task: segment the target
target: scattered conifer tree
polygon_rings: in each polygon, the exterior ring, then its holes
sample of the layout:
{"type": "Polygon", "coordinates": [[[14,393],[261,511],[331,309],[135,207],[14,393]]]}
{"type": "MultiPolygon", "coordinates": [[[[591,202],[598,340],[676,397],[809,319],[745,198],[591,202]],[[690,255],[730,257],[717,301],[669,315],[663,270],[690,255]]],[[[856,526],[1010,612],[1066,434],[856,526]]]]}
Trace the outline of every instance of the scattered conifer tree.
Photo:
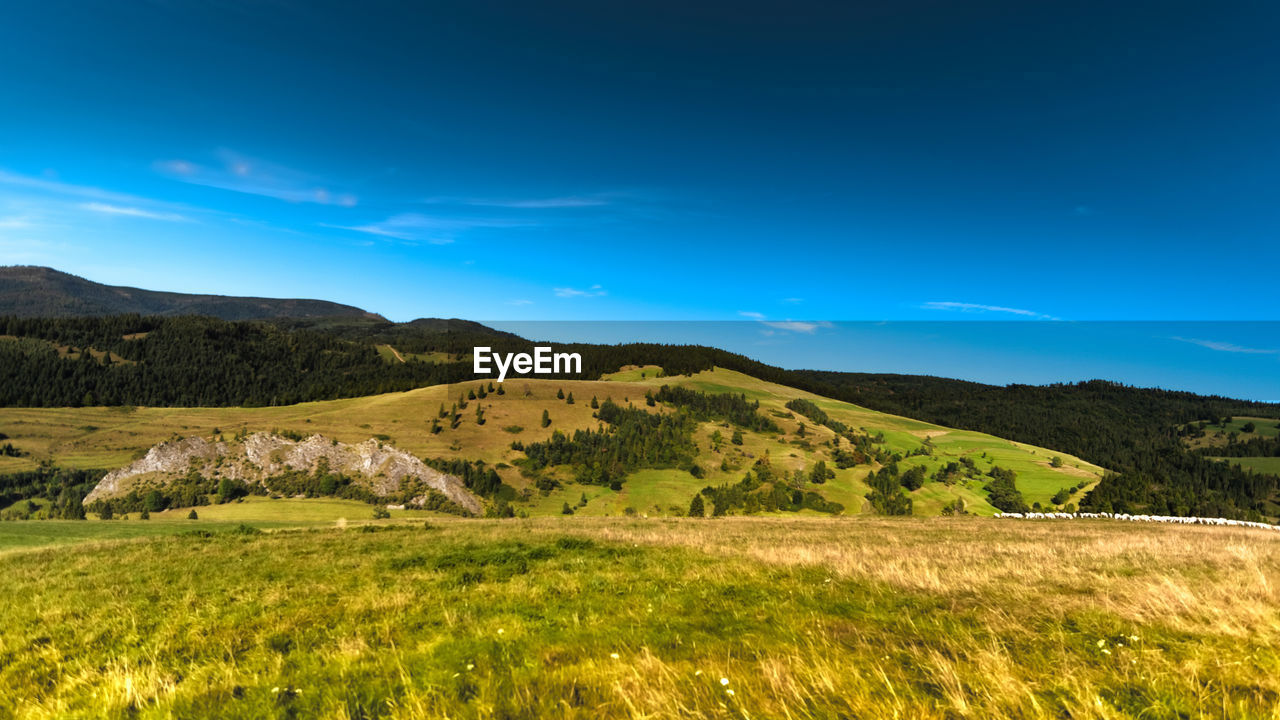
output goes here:
{"type": "Polygon", "coordinates": [[[704,502],[701,494],[696,494],[691,502],[688,513],[688,517],[696,517],[700,518],[705,516],[704,502]]]}

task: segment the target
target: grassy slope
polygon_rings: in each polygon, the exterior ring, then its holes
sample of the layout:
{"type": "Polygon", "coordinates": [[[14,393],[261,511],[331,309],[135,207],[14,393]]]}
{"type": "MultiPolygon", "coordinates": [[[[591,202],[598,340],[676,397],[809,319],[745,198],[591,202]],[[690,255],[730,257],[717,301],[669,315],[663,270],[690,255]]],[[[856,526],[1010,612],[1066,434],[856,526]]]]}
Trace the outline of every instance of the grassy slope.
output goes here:
{"type": "Polygon", "coordinates": [[[274,500],[249,496],[238,502],[197,507],[198,520],[188,519],[189,507],[153,513],[149,520],[140,520],[135,514],[107,521],[100,520],[93,514],[87,521],[51,520],[0,522],[0,554],[31,548],[142,537],[171,536],[194,530],[220,532],[246,524],[265,529],[374,524],[390,524],[431,517],[436,514],[418,510],[390,510],[390,520],[373,522],[371,505],[356,501],[331,498],[274,500]]]}
{"type": "MultiPolygon", "coordinates": [[[[797,397],[811,398],[837,419],[870,432],[884,432],[889,449],[909,452],[930,435],[937,449],[936,457],[907,460],[934,468],[967,453],[985,470],[993,463],[1016,470],[1026,501],[1046,503],[1058,489],[1100,477],[1100,469],[1073,457],[968,431],[952,430],[827,399],[725,370],[716,370],[689,377],[639,378],[603,381],[558,381],[515,379],[504,384],[506,394],[469,402],[460,426],[433,436],[429,430],[442,402],[446,407],[480,383],[424,388],[408,392],[272,408],[156,408],[0,409],[0,427],[28,457],[0,459],[0,473],[32,468],[41,458],[72,467],[111,468],[123,466],[150,446],[173,436],[207,435],[215,431],[287,429],[307,433],[318,432],[345,442],[358,442],[385,433],[399,447],[420,456],[481,459],[492,464],[509,463],[523,455],[508,448],[515,438],[527,443],[547,439],[553,430],[597,427],[589,403],[593,396],[644,407],[643,394],[664,384],[682,384],[707,392],[740,392],[760,401],[763,412],[784,411],[785,401],[797,397]],[[574,406],[554,397],[560,389],[575,396],[574,406]],[[1048,463],[1054,455],[1062,455],[1066,467],[1053,470],[1048,463]],[[486,424],[475,423],[475,405],[485,407],[486,424]],[[540,417],[545,408],[554,422],[550,428],[541,428],[540,417]],[[503,429],[515,426],[522,428],[517,434],[503,429]]],[[[727,441],[732,429],[707,424],[699,430],[700,459],[708,477],[699,481],[684,471],[656,470],[638,472],[618,494],[601,488],[570,485],[545,497],[536,495],[527,509],[532,513],[558,513],[564,502],[575,505],[585,491],[590,502],[581,512],[590,515],[617,514],[629,507],[645,515],[686,507],[692,495],[704,486],[737,481],[755,459],[767,451],[775,466],[804,469],[827,457],[820,443],[833,437],[829,430],[808,424],[808,437],[798,445],[795,435],[800,419],[775,419],[785,431],[781,437],[749,433],[741,449],[725,442],[721,454],[711,451],[711,433],[718,428],[727,441]],[[721,461],[728,459],[731,470],[720,471],[721,461]]],[[[963,497],[974,513],[989,514],[994,511],[982,498],[979,482],[949,487],[930,483],[915,494],[916,514],[934,514],[955,496],[963,497]]],[[[853,513],[862,512],[866,466],[839,471],[838,477],[818,489],[853,513]]],[[[503,468],[503,479],[520,489],[529,484],[514,468],[503,468]]]]}
{"type": "Polygon", "coordinates": [[[1280,457],[1226,457],[1217,459],[1233,465],[1238,465],[1245,469],[1260,473],[1276,475],[1280,475],[1280,457]]]}
{"type": "MultiPolygon", "coordinates": [[[[1239,441],[1246,441],[1258,437],[1275,437],[1280,434],[1280,425],[1275,418],[1263,418],[1242,416],[1233,418],[1225,427],[1219,426],[1206,426],[1204,437],[1187,440],[1188,447],[1199,448],[1219,446],[1227,444],[1229,434],[1236,433],[1239,441]],[[1254,423],[1255,431],[1247,434],[1242,431],[1244,425],[1250,422],[1254,423]]],[[[1280,475],[1280,457],[1227,457],[1218,459],[1254,472],[1267,474],[1280,475]]]]}
{"type": "Polygon", "coordinates": [[[506,717],[1077,718],[1273,717],[1280,693],[1280,544],[1262,531],[1085,521],[1038,523],[981,519],[736,518],[717,520],[540,519],[521,521],[435,521],[386,532],[324,530],[145,539],[0,555],[7,590],[0,611],[0,717],[506,717]]]}
{"type": "Polygon", "coordinates": [[[1226,444],[1231,433],[1237,433],[1239,441],[1245,441],[1257,437],[1275,437],[1280,434],[1280,425],[1275,418],[1264,418],[1240,416],[1234,417],[1225,427],[1214,425],[1206,427],[1204,437],[1191,439],[1187,443],[1189,447],[1198,448],[1226,444]],[[1243,433],[1243,426],[1251,421],[1256,426],[1253,433],[1243,433]]]}

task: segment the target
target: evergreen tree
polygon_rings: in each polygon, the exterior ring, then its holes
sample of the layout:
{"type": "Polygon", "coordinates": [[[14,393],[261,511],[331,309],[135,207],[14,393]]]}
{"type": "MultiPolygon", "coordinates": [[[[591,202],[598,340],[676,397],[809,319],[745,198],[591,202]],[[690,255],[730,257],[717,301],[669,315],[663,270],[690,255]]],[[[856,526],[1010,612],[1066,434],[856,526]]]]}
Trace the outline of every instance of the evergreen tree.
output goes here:
{"type": "Polygon", "coordinates": [[[556,397],[561,400],[565,399],[565,395],[563,389],[559,389],[558,388],[556,397]]]}
{"type": "Polygon", "coordinates": [[[872,490],[866,496],[876,511],[884,515],[912,515],[912,500],[902,493],[900,484],[896,471],[892,472],[887,467],[878,472],[872,472],[867,479],[867,483],[872,490]]]}
{"type": "Polygon", "coordinates": [[[566,404],[573,405],[575,402],[572,391],[567,396],[566,400],[566,404]]]}
{"type": "Polygon", "coordinates": [[[551,426],[551,419],[548,410],[544,409],[541,420],[541,426],[544,428],[551,426]]]}
{"type": "Polygon", "coordinates": [[[699,494],[694,496],[689,508],[688,516],[701,518],[705,516],[704,502],[701,494],[699,494]]]}
{"type": "Polygon", "coordinates": [[[198,520],[198,515],[195,509],[193,507],[188,514],[186,519],[193,520],[198,520]]]}

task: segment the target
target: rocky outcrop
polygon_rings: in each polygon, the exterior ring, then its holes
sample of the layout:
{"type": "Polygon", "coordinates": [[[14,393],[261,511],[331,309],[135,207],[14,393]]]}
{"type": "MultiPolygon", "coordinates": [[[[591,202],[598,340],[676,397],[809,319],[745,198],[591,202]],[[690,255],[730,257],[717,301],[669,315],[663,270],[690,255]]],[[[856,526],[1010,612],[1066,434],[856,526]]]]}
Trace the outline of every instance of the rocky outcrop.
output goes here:
{"type": "MultiPolygon", "coordinates": [[[[362,479],[376,495],[386,496],[401,491],[407,481],[416,480],[442,494],[457,505],[479,515],[483,510],[479,499],[465,487],[460,479],[431,468],[411,454],[373,439],[356,444],[341,443],[318,434],[299,441],[268,433],[253,433],[237,443],[193,437],[161,443],[151,448],[143,458],[107,474],[84,500],[85,504],[126,493],[144,478],[162,482],[194,473],[209,479],[227,478],[250,483],[260,483],[265,479],[289,471],[314,472],[323,465],[330,471],[362,479]]],[[[413,501],[421,505],[426,499],[421,497],[413,501]]]]}

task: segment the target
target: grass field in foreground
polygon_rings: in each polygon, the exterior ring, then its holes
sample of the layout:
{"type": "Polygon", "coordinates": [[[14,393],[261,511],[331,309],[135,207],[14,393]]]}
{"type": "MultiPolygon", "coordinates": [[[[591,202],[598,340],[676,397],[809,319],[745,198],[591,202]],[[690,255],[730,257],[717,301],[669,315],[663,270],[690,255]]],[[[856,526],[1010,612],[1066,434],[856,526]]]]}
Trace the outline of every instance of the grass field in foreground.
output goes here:
{"type": "Polygon", "coordinates": [[[502,521],[431,520],[371,533],[352,528],[153,538],[9,553],[0,557],[7,588],[0,612],[0,717],[343,717],[1102,718],[1277,717],[1280,696],[1280,542],[1264,531],[1083,521],[1041,523],[984,519],[748,518],[720,519],[543,518],[502,521]]]}

